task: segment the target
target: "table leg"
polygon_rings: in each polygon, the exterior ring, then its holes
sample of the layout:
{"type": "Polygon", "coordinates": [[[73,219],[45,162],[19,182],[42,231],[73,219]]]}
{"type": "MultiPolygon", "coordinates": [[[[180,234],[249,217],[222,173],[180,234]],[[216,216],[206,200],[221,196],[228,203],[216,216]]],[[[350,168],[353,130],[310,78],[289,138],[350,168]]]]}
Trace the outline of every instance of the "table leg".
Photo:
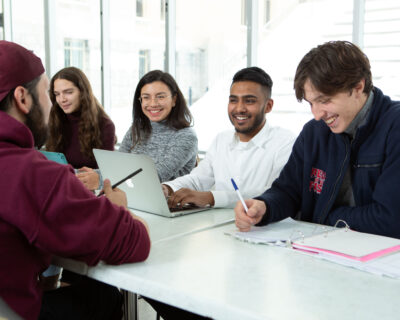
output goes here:
{"type": "Polygon", "coordinates": [[[123,310],[124,320],[136,320],[138,319],[137,314],[137,294],[125,290],[121,290],[123,294],[124,300],[124,308],[123,310]]]}

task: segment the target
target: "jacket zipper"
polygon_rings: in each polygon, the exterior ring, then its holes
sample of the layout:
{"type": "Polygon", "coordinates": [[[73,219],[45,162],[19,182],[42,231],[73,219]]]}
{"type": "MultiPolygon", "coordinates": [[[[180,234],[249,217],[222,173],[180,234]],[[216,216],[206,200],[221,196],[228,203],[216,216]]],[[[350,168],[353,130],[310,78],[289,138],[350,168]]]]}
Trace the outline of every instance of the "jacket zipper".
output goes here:
{"type": "Polygon", "coordinates": [[[321,218],[318,223],[323,224],[323,222],[326,218],[328,214],[327,212],[330,204],[333,198],[333,196],[335,193],[336,188],[341,177],[343,173],[343,169],[347,159],[349,155],[349,149],[351,149],[351,145],[354,140],[350,142],[350,146],[349,148],[348,140],[345,140],[346,152],[346,154],[341,167],[340,173],[337,178],[334,185],[333,190],[329,199],[324,209],[323,214],[321,217],[321,218]]]}
{"type": "Polygon", "coordinates": [[[363,165],[361,164],[353,165],[353,168],[374,168],[382,166],[383,163],[378,163],[376,164],[369,164],[363,165]]]}

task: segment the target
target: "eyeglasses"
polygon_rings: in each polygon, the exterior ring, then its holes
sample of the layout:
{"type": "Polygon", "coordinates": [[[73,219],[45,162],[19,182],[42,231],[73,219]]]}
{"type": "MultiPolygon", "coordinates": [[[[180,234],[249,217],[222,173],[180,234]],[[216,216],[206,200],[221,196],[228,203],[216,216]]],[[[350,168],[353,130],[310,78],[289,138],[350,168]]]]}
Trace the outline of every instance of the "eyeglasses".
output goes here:
{"type": "Polygon", "coordinates": [[[139,100],[142,105],[146,105],[150,104],[153,99],[155,103],[157,104],[161,103],[160,104],[164,103],[167,99],[168,97],[172,97],[170,96],[172,95],[160,94],[158,95],[157,95],[153,98],[150,96],[143,96],[139,97],[139,100]]]}

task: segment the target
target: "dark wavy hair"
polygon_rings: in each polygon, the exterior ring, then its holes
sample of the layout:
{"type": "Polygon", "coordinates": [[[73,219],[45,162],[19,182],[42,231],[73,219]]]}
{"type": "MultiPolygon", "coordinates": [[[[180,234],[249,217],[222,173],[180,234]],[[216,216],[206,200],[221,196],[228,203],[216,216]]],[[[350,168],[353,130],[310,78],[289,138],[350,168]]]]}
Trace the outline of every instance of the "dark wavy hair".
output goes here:
{"type": "Polygon", "coordinates": [[[79,89],[80,95],[80,105],[79,110],[81,113],[78,133],[81,153],[90,159],[94,159],[92,148],[102,148],[101,132],[100,127],[105,118],[109,119],[102,106],[94,96],[89,80],[86,76],[80,69],[73,67],[67,67],[57,72],[52,78],[50,84],[50,98],[53,105],[50,113],[49,124],[49,138],[46,144],[46,149],[50,151],[63,152],[66,144],[65,127],[67,116],[58,104],[54,92],[54,82],[58,79],[62,79],[70,81],[79,89]]]}
{"type": "Polygon", "coordinates": [[[139,81],[135,91],[133,102],[133,108],[132,139],[133,143],[132,148],[149,137],[152,131],[151,122],[143,112],[141,104],[139,100],[143,86],[158,81],[163,82],[170,90],[172,97],[176,97],[176,101],[175,105],[171,110],[165,121],[168,126],[177,130],[188,127],[190,126],[193,118],[187,106],[185,99],[174,78],[168,73],[158,70],[153,70],[144,75],[139,81]]]}
{"type": "Polygon", "coordinates": [[[304,99],[304,83],[309,79],[314,88],[324,94],[331,96],[341,92],[349,92],[363,79],[365,79],[364,93],[369,94],[373,87],[370,63],[366,55],[357,46],[350,42],[346,41],[331,41],[318,46],[309,51],[302,59],[297,68],[294,81],[294,87],[297,100],[300,101],[304,99]]]}

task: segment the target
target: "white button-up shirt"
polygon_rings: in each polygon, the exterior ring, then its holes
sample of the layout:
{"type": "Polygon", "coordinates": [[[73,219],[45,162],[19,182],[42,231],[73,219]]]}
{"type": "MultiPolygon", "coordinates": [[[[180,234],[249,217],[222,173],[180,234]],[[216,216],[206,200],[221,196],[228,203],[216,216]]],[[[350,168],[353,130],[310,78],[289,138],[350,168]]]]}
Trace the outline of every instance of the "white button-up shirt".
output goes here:
{"type": "Polygon", "coordinates": [[[219,133],[213,141],[205,157],[191,173],[166,183],[175,191],[185,187],[199,191],[211,191],[214,197],[214,207],[234,207],[238,199],[231,182],[231,178],[233,178],[244,198],[252,198],[264,192],[278,176],[281,170],[286,163],[291,152],[295,137],[291,131],[278,127],[270,127],[267,122],[262,129],[248,142],[241,142],[233,130],[226,131],[219,133]]]}

